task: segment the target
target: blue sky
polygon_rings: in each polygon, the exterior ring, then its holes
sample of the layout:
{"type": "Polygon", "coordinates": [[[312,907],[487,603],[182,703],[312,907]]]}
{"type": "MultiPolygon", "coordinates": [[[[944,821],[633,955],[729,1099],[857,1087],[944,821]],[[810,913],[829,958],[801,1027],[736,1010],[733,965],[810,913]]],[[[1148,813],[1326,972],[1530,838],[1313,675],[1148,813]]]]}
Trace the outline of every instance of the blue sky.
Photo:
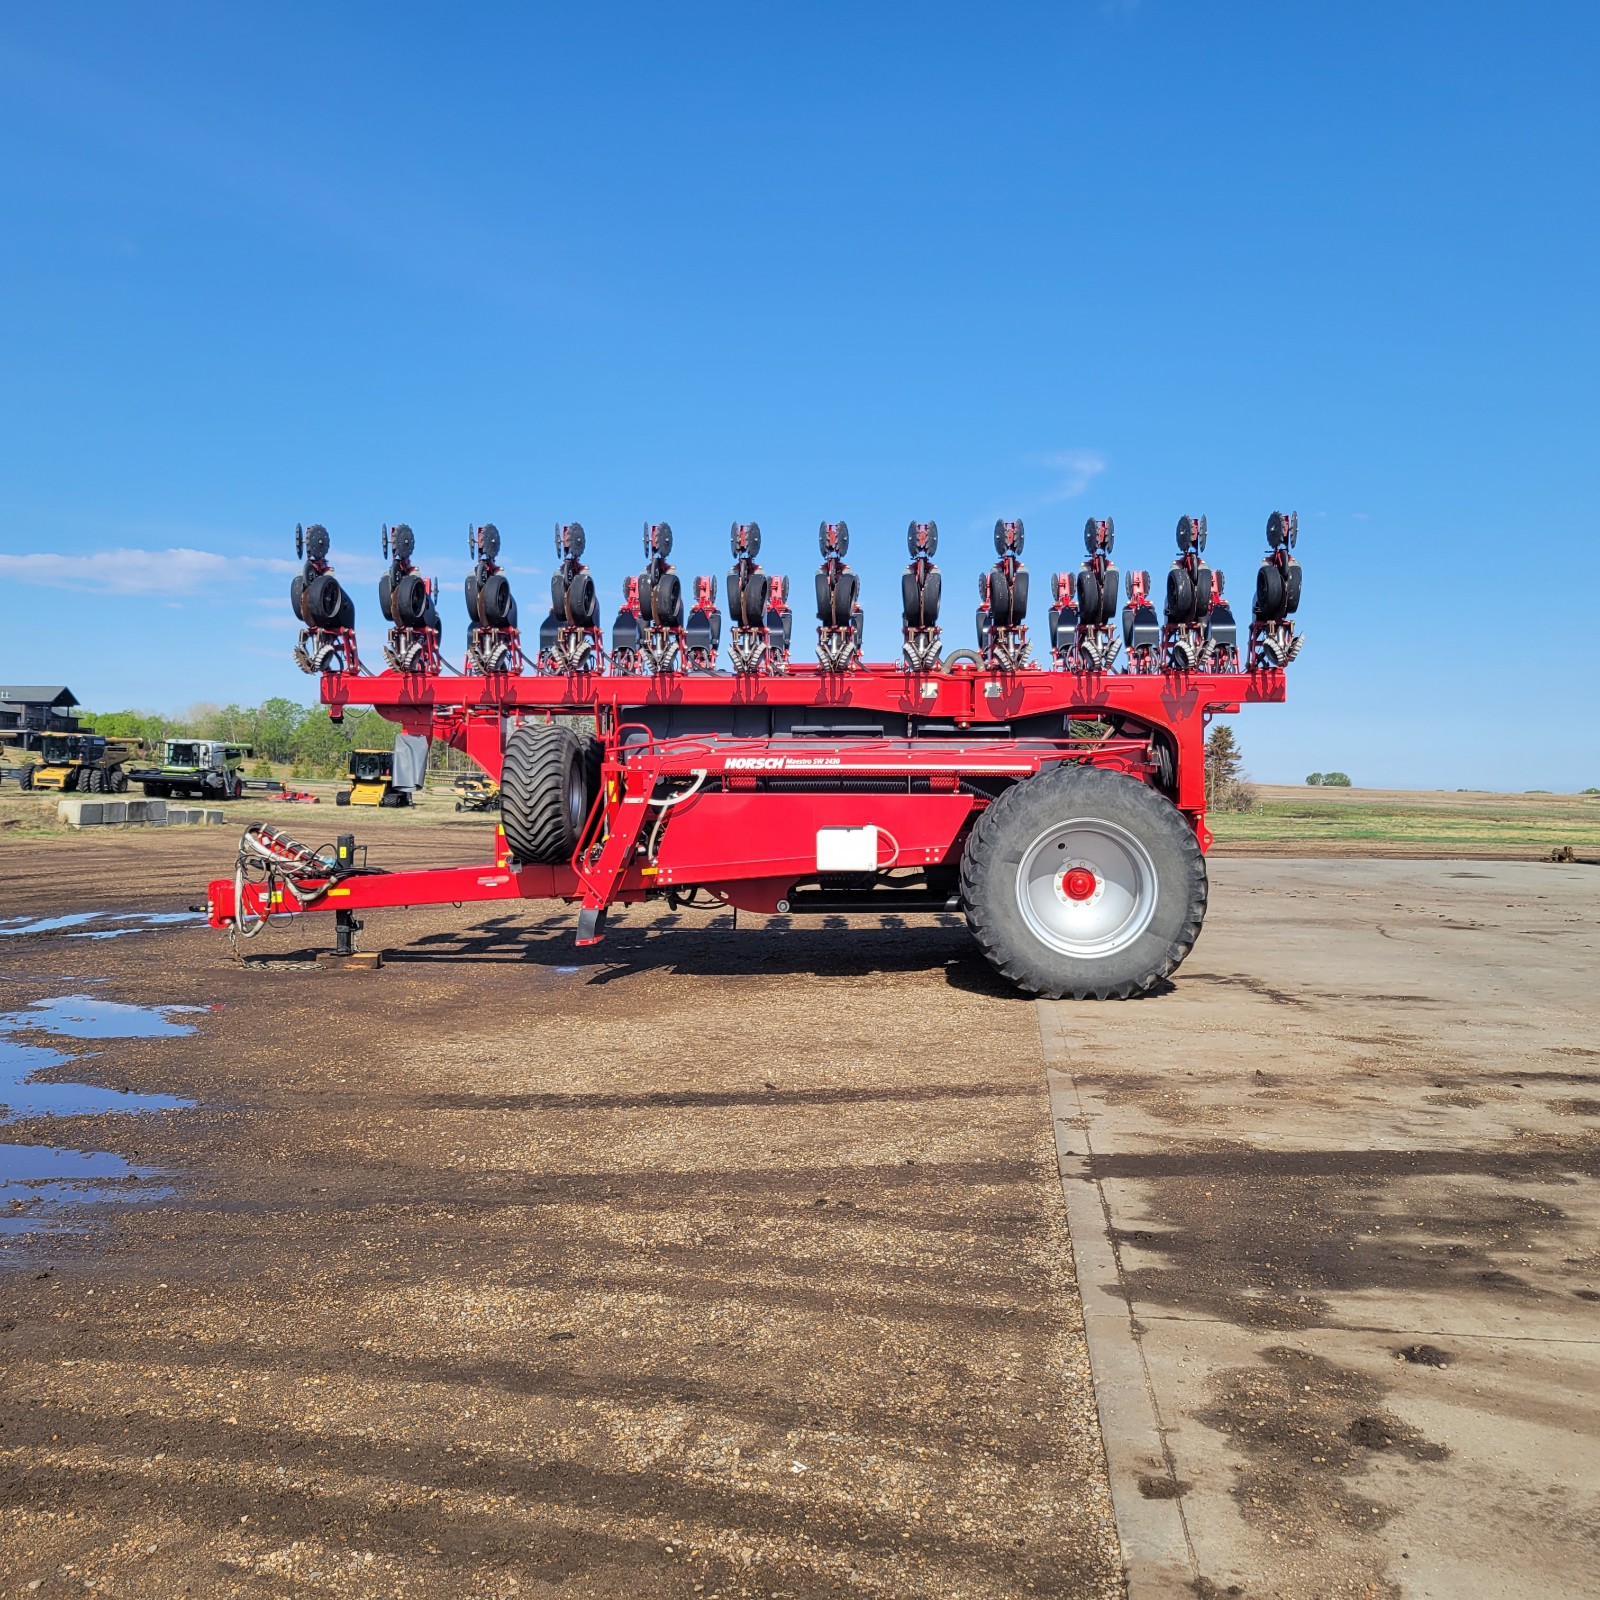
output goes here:
{"type": "Polygon", "coordinates": [[[409,521],[425,568],[445,581],[446,653],[460,649],[467,524],[497,522],[528,614],[540,611],[555,519],[582,519],[607,610],[636,562],[643,519],[672,521],[680,570],[725,572],[730,521],[760,520],[766,566],[809,585],[820,518],[849,520],[875,657],[895,654],[906,521],[939,520],[948,640],[965,644],[995,516],[1023,515],[1034,570],[1077,564],[1087,515],[1114,515],[1122,564],[1164,569],[1180,512],[1208,514],[1212,557],[1246,597],[1271,508],[1299,508],[1308,640],[1286,706],[1246,713],[1238,728],[1253,774],[1285,782],[1330,767],[1373,785],[1573,788],[1600,782],[1584,525],[1597,506],[1597,9],[1590,5],[1203,6],[1144,1],[1055,5],[11,7],[0,21],[0,165],[8,240],[0,259],[0,681],[65,681],[97,709],[315,694],[288,660],[294,629],[284,597],[295,521],[324,521],[375,657],[379,525],[409,521]]]}

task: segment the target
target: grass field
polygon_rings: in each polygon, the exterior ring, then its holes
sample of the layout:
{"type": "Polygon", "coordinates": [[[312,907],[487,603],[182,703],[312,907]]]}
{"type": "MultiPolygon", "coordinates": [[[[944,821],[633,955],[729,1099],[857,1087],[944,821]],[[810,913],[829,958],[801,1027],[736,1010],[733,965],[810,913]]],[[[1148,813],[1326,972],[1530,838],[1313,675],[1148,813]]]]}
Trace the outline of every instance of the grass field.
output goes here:
{"type": "MultiPolygon", "coordinates": [[[[1600,861],[1600,797],[1559,794],[1519,795],[1359,789],[1322,789],[1260,785],[1258,807],[1247,813],[1212,813],[1208,819],[1218,853],[1234,855],[1401,856],[1472,856],[1507,859],[1547,858],[1552,850],[1569,846],[1579,858],[1600,861]]],[[[320,794],[322,802],[316,809],[249,799],[225,807],[240,824],[263,817],[320,836],[336,832],[335,821],[360,831],[363,812],[333,811],[333,796],[343,783],[319,779],[296,785],[320,794]]],[[[8,785],[0,794],[0,839],[44,835],[77,836],[56,822],[56,796],[25,794],[8,785]]],[[[421,801],[419,815],[435,818],[453,813],[454,799],[447,782],[435,781],[421,801]]],[[[488,817],[462,817],[464,823],[491,825],[488,817]]],[[[405,812],[384,812],[385,818],[404,818],[405,812]]]]}
{"type": "Polygon", "coordinates": [[[1570,847],[1579,858],[1600,859],[1600,796],[1315,788],[1260,785],[1258,807],[1247,813],[1212,813],[1208,819],[1218,849],[1229,854],[1409,855],[1543,858],[1560,847],[1570,847]]]}

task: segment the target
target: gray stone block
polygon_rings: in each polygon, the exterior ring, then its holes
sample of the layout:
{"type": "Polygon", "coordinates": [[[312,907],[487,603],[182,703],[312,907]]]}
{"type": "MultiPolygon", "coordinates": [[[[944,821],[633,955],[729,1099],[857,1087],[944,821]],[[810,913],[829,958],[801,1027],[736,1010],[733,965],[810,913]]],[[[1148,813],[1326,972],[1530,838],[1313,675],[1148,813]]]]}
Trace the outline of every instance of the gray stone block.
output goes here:
{"type": "Polygon", "coordinates": [[[110,800],[102,803],[102,811],[101,822],[107,825],[124,824],[128,819],[128,802],[119,800],[110,800]]]}
{"type": "Polygon", "coordinates": [[[97,826],[103,822],[104,803],[75,797],[59,800],[57,814],[60,821],[74,827],[97,826]]]}
{"type": "Polygon", "coordinates": [[[225,810],[218,808],[209,808],[204,811],[204,823],[211,825],[222,825],[226,823],[227,817],[225,810]]]}

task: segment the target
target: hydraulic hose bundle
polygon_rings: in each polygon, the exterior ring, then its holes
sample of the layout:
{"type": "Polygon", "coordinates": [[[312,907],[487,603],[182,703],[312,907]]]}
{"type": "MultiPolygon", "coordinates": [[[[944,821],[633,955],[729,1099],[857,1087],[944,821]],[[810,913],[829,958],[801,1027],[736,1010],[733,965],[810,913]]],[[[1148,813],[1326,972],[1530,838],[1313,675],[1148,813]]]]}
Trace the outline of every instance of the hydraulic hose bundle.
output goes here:
{"type": "Polygon", "coordinates": [[[345,841],[312,850],[268,823],[255,823],[246,828],[240,842],[234,881],[235,928],[242,938],[254,938],[269,922],[273,905],[291,895],[300,911],[312,907],[340,879],[355,874],[354,845],[345,841]],[[251,914],[246,894],[247,884],[257,890],[256,901],[265,908],[258,913],[251,914]]]}

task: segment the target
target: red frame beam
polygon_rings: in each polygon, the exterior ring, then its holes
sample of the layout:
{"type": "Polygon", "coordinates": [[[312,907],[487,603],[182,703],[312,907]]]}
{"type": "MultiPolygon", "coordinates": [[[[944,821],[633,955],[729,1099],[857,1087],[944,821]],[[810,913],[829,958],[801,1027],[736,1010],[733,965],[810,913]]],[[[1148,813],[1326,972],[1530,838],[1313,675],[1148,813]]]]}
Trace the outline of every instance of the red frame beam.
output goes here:
{"type": "MultiPolygon", "coordinates": [[[[1171,737],[1176,757],[1176,801],[1205,847],[1204,726],[1211,715],[1286,699],[1282,670],[1217,674],[1085,674],[1043,670],[912,673],[895,665],[867,665],[842,674],[799,665],[779,674],[565,675],[471,676],[346,672],[323,676],[321,698],[336,718],[349,706],[371,706],[406,731],[439,739],[461,750],[495,779],[501,777],[504,721],[556,714],[592,714],[607,746],[601,797],[571,865],[511,867],[500,830],[490,866],[358,874],[331,882],[309,905],[247,885],[246,916],[523,899],[581,900],[588,914],[670,887],[710,887],[741,908],[773,910],[793,883],[816,875],[816,832],[822,827],[876,826],[895,852],[879,869],[945,864],[960,853],[968,828],[988,799],[961,782],[983,775],[1025,777],[1051,762],[1082,759],[1150,781],[1153,767],[1149,738],[1133,735],[1081,740],[1070,733],[1068,719],[1120,716],[1171,737]],[[617,731],[651,708],[759,707],[883,713],[906,718],[906,737],[876,739],[679,737],[619,747],[617,731]],[[1063,717],[1060,737],[981,735],[984,727],[1053,715],[1063,717]],[[721,783],[674,803],[664,824],[657,789],[663,779],[696,777],[721,783]],[[854,778],[906,785],[864,792],[821,787],[829,780],[854,778]],[[913,718],[952,723],[959,734],[909,737],[913,718]]],[[[221,927],[235,920],[234,881],[210,884],[210,922],[221,927]]]]}

